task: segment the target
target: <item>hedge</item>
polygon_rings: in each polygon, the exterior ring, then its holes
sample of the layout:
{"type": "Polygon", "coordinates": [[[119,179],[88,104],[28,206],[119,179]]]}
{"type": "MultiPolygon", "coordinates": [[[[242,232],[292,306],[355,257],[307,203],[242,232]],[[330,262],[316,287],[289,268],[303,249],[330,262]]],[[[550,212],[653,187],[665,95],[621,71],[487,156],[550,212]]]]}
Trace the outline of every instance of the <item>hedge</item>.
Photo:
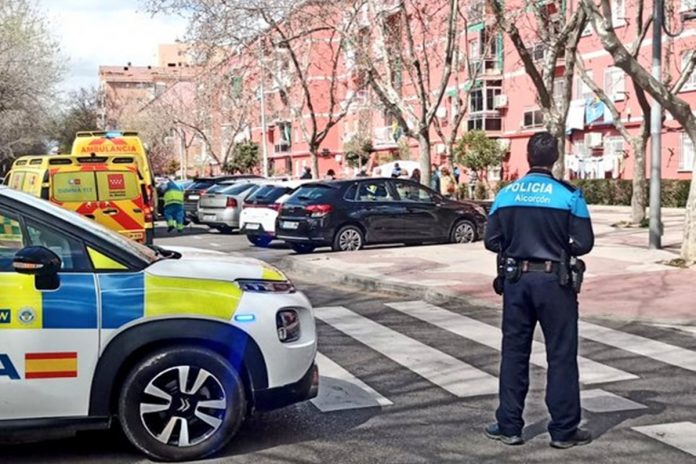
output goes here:
{"type": "MultiPolygon", "coordinates": [[[[573,180],[571,183],[582,189],[585,199],[589,204],[604,205],[623,205],[628,206],[631,204],[632,184],[632,180],[602,179],[592,179],[590,180],[573,180]]],[[[663,179],[661,187],[661,203],[663,207],[685,207],[688,196],[690,184],[690,180],[685,180],[663,179]]],[[[649,198],[649,184],[646,190],[646,198],[649,198]]]]}

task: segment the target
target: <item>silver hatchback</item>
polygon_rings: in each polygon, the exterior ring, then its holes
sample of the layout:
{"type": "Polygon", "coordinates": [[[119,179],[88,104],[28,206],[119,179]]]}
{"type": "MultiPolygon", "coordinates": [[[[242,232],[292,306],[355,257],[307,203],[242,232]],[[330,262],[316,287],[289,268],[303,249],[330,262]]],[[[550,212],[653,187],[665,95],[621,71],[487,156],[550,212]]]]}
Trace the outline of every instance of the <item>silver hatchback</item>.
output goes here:
{"type": "Polygon", "coordinates": [[[239,228],[239,220],[244,201],[247,197],[259,188],[260,184],[252,181],[244,180],[243,181],[227,182],[219,184],[211,188],[204,193],[198,201],[197,216],[200,223],[219,230],[224,233],[228,233],[235,229],[239,228]]]}

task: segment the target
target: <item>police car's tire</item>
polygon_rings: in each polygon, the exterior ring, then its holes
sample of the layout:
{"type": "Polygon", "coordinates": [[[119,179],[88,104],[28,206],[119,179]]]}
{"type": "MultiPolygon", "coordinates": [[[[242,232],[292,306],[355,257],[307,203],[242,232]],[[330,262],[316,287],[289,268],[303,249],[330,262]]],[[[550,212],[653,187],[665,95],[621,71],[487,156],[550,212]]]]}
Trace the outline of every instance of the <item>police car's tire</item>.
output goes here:
{"type": "Polygon", "coordinates": [[[335,235],[332,246],[333,251],[357,251],[363,248],[364,244],[364,235],[361,229],[356,226],[350,225],[341,228],[335,235]]]}
{"type": "Polygon", "coordinates": [[[164,461],[175,461],[199,459],[211,455],[226,445],[237,432],[243,420],[246,409],[246,401],[243,384],[238,373],[227,360],[215,352],[194,346],[185,346],[159,350],[148,355],[134,366],[122,386],[118,404],[118,417],[124,432],[133,445],[151,458],[164,461]]]}
{"type": "Polygon", "coordinates": [[[476,227],[474,223],[469,220],[463,219],[456,222],[453,227],[450,236],[450,241],[453,243],[470,243],[476,241],[476,227]]]}
{"type": "Polygon", "coordinates": [[[251,235],[247,235],[247,240],[255,246],[260,247],[266,247],[271,243],[272,239],[272,238],[267,236],[251,235]]]}

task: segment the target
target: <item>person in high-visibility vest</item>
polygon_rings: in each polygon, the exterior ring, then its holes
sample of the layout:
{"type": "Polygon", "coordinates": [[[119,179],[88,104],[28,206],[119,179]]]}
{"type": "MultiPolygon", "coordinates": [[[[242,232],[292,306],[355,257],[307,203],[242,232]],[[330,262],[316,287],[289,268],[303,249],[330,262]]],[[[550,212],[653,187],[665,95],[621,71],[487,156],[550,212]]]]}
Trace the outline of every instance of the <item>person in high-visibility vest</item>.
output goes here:
{"type": "Polygon", "coordinates": [[[164,194],[164,213],[168,228],[167,231],[171,232],[176,228],[179,233],[183,232],[184,226],[184,218],[185,214],[184,207],[184,192],[181,186],[172,180],[170,180],[167,184],[164,194]]]}

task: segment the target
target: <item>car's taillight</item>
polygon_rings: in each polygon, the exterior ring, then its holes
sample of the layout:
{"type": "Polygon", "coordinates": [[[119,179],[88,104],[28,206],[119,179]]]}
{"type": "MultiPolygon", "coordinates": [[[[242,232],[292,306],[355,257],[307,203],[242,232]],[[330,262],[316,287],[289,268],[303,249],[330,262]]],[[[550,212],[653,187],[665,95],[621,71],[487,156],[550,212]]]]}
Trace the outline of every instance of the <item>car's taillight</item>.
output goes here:
{"type": "Polygon", "coordinates": [[[230,208],[234,208],[237,207],[238,204],[236,199],[231,197],[229,197],[227,198],[226,207],[230,208]]]}
{"type": "Polygon", "coordinates": [[[305,211],[309,212],[312,217],[322,217],[327,215],[332,212],[333,208],[331,204],[319,204],[317,205],[309,205],[305,207],[305,211]]]}
{"type": "Polygon", "coordinates": [[[273,203],[268,205],[267,204],[267,208],[271,209],[275,211],[279,211],[281,207],[281,204],[279,203],[273,203]]]}
{"type": "Polygon", "coordinates": [[[153,215],[152,210],[151,208],[146,206],[144,210],[144,218],[146,223],[149,223],[153,222],[153,215]]]}

